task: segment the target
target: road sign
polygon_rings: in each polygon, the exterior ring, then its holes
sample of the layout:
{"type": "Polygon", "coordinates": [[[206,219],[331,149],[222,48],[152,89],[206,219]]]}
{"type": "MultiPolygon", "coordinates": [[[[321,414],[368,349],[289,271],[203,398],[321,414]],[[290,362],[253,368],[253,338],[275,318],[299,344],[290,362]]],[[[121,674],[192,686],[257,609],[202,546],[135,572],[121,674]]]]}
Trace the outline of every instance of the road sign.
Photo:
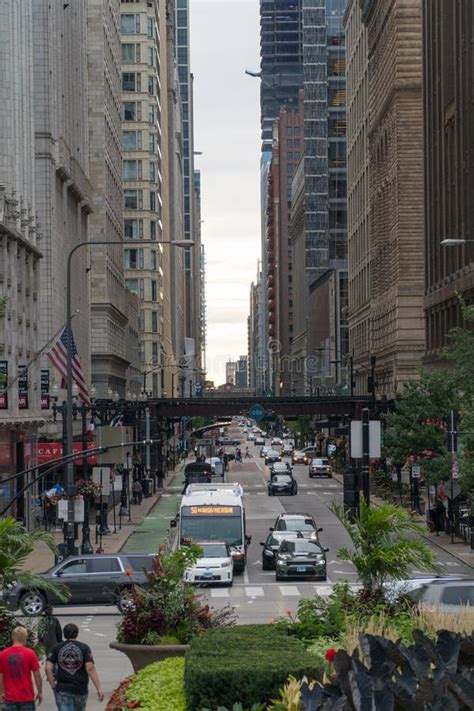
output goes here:
{"type": "Polygon", "coordinates": [[[255,404],[250,408],[249,413],[249,417],[256,420],[260,420],[264,417],[265,413],[265,410],[263,406],[259,404],[255,404]]]}
{"type": "Polygon", "coordinates": [[[418,465],[414,465],[416,464],[412,465],[412,479],[420,479],[421,475],[421,467],[418,465]]]}
{"type": "MultiPolygon", "coordinates": [[[[381,425],[380,421],[370,421],[369,426],[369,455],[371,459],[379,459],[381,455],[381,425]]],[[[355,459],[361,459],[363,455],[362,446],[362,421],[351,420],[351,457],[355,459]]]]}
{"type": "Polygon", "coordinates": [[[453,460],[451,468],[452,479],[458,479],[459,477],[459,465],[457,460],[453,460]]]}

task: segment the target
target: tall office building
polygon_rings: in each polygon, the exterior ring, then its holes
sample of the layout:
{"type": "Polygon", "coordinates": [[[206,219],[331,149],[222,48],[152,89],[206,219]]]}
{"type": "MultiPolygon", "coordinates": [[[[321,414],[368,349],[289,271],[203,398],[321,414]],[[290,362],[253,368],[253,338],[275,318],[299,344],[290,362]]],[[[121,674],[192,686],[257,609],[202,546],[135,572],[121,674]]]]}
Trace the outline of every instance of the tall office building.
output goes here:
{"type": "MultiPolygon", "coordinates": [[[[90,177],[93,187],[93,212],[89,220],[91,241],[123,242],[122,144],[121,135],[121,76],[120,11],[120,0],[87,0],[87,33],[89,124],[89,155],[90,177]]],[[[129,336],[128,317],[132,313],[127,302],[130,293],[125,288],[123,266],[123,245],[118,244],[91,247],[91,339],[92,381],[100,398],[110,396],[110,392],[118,392],[121,397],[125,397],[128,389],[127,380],[128,361],[127,356],[127,341],[129,336]]]]}
{"type": "Polygon", "coordinates": [[[347,63],[347,180],[348,202],[349,330],[349,348],[351,356],[354,376],[353,389],[356,394],[366,393],[372,346],[370,288],[370,240],[369,146],[368,139],[369,109],[369,64],[367,28],[363,22],[360,0],[349,0],[345,16],[345,28],[347,63]]]}
{"type": "MultiPolygon", "coordinates": [[[[43,255],[41,271],[39,335],[41,345],[45,344],[65,326],[66,268],[67,257],[72,247],[89,240],[89,216],[93,208],[93,190],[89,177],[89,137],[87,71],[87,0],[68,3],[57,0],[36,0],[33,4],[34,38],[34,61],[35,179],[36,207],[42,237],[38,245],[43,255]]],[[[74,310],[73,329],[75,341],[87,385],[91,380],[90,370],[89,276],[90,258],[87,248],[81,248],[74,254],[71,285],[74,310]]],[[[48,371],[51,386],[61,390],[61,376],[44,356],[42,368],[48,371]]],[[[64,395],[64,391],[57,393],[61,400],[64,395]]]]}
{"type": "Polygon", "coordinates": [[[463,325],[459,295],[470,305],[474,299],[473,265],[474,261],[474,212],[472,196],[472,186],[474,166],[474,108],[472,102],[473,68],[473,36],[474,6],[469,0],[450,2],[439,0],[423,0],[423,19],[425,174],[425,208],[426,290],[425,301],[427,358],[432,363],[447,344],[447,333],[451,328],[463,325]],[[447,239],[467,239],[468,244],[444,248],[441,243],[447,239]]]}
{"type": "MultiPolygon", "coordinates": [[[[23,479],[6,483],[1,480],[36,463],[35,448],[39,426],[44,423],[43,409],[47,409],[49,403],[40,396],[46,383],[40,370],[40,361],[35,357],[42,345],[38,330],[39,310],[39,286],[41,253],[37,246],[41,244],[40,228],[36,221],[35,174],[34,118],[33,43],[35,32],[32,0],[0,0],[0,96],[2,107],[2,117],[0,123],[0,484],[0,506],[3,510],[25,483],[23,479]]],[[[31,511],[28,500],[20,497],[18,503],[8,512],[28,523],[31,511]]]]}
{"type": "Polygon", "coordinates": [[[185,250],[185,281],[186,297],[185,330],[187,348],[185,356],[187,366],[184,380],[190,384],[188,395],[192,395],[193,387],[199,378],[198,374],[201,368],[200,357],[200,322],[201,316],[199,300],[200,296],[200,223],[195,211],[199,208],[196,191],[194,161],[193,104],[193,78],[190,66],[190,15],[189,0],[176,0],[176,38],[178,73],[182,107],[184,168],[183,172],[184,188],[184,238],[196,242],[195,247],[185,250]]]}
{"type": "Polygon", "coordinates": [[[167,130],[163,113],[167,95],[165,61],[162,56],[166,51],[165,35],[166,31],[159,3],[143,1],[130,5],[121,4],[121,34],[123,123],[122,127],[123,153],[124,217],[125,240],[124,265],[127,288],[141,299],[140,322],[142,375],[142,387],[156,397],[160,396],[164,388],[165,332],[165,306],[164,261],[169,261],[169,247],[163,247],[161,242],[168,239],[163,223],[166,206],[163,193],[165,164],[163,156],[167,130]],[[149,244],[133,246],[133,239],[149,240],[149,244]]]}
{"type": "Polygon", "coordinates": [[[262,150],[271,150],[273,138],[273,122],[277,119],[282,108],[298,103],[298,94],[303,82],[303,45],[302,22],[302,0],[260,0],[261,96],[260,100],[261,110],[262,150]]]}
{"type": "Polygon", "coordinates": [[[422,69],[422,0],[395,0],[390,4],[366,0],[362,3],[363,19],[367,27],[369,58],[369,120],[370,248],[371,258],[370,291],[372,334],[371,339],[372,356],[376,357],[375,376],[378,394],[393,398],[406,381],[416,378],[425,350],[424,303],[425,274],[424,223],[423,115],[422,69]]]}

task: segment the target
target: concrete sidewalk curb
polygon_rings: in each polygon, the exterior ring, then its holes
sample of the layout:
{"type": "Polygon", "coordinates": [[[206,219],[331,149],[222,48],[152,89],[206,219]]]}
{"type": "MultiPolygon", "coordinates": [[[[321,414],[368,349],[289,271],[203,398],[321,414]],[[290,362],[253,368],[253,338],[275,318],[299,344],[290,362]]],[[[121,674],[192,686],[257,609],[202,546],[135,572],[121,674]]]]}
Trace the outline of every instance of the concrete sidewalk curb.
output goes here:
{"type": "MultiPolygon", "coordinates": [[[[464,555],[472,555],[473,559],[472,563],[467,560],[456,552],[452,551],[451,547],[448,547],[439,542],[426,533],[422,532],[421,536],[426,540],[441,550],[447,553],[465,565],[473,569],[474,569],[474,553],[469,551],[464,555]]],[[[380,506],[383,502],[383,500],[376,496],[372,496],[371,500],[376,506],[380,506]]],[[[343,479],[342,475],[334,474],[333,477],[343,487],[343,479]]],[[[424,517],[420,517],[420,523],[425,523],[424,517]]],[[[459,543],[458,545],[467,545],[459,543]]]]}

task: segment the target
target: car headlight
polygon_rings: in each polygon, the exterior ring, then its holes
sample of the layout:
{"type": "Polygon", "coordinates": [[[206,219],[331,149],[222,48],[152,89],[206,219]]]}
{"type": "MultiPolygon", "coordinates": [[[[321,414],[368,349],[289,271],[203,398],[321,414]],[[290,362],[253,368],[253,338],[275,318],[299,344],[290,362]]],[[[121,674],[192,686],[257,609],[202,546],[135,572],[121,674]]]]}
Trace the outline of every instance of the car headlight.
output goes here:
{"type": "Polygon", "coordinates": [[[230,561],[229,562],[225,562],[221,563],[221,568],[226,568],[230,567],[231,564],[230,561]]]}
{"type": "Polygon", "coordinates": [[[278,561],[286,561],[290,559],[291,558],[290,554],[287,554],[283,553],[278,556],[278,561]]]}
{"type": "Polygon", "coordinates": [[[322,555],[317,555],[315,559],[318,564],[323,564],[324,562],[324,556],[322,555]]]}
{"type": "Polygon", "coordinates": [[[318,535],[316,531],[313,531],[310,536],[311,541],[312,540],[316,540],[318,539],[318,535]]]}

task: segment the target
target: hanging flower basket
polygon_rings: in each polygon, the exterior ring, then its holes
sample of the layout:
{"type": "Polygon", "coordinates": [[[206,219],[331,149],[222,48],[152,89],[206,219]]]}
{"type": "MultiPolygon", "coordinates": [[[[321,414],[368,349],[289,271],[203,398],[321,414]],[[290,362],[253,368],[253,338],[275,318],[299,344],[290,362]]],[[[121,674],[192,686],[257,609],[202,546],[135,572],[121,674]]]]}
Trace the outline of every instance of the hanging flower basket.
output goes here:
{"type": "Polygon", "coordinates": [[[92,480],[86,479],[87,480],[81,479],[76,482],[77,492],[84,497],[95,498],[100,497],[102,490],[102,486],[96,483],[92,480]]]}

